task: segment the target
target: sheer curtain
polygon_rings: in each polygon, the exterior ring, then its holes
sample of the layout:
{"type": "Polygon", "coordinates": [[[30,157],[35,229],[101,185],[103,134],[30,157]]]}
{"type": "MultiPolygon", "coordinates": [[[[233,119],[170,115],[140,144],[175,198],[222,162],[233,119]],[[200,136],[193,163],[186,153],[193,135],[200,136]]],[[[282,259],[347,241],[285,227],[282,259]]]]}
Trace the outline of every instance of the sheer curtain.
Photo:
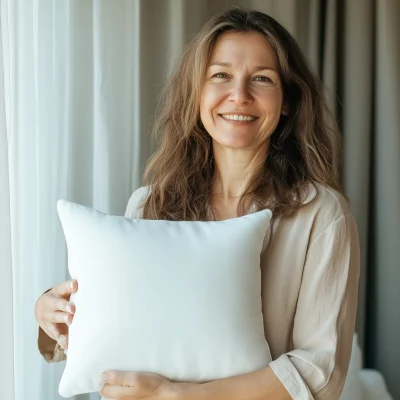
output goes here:
{"type": "MultiPolygon", "coordinates": [[[[130,194],[140,184],[140,174],[148,143],[146,135],[141,136],[141,113],[145,112],[139,101],[140,80],[139,49],[140,3],[125,1],[118,5],[113,2],[70,1],[1,1],[2,39],[0,121],[1,159],[1,210],[1,325],[1,398],[9,400],[58,400],[58,382],[64,367],[63,363],[49,364],[42,360],[37,348],[37,324],[34,318],[33,309],[37,297],[48,288],[67,278],[65,245],[56,210],[56,200],[62,198],[82,203],[110,213],[123,213],[130,194]]],[[[99,399],[98,394],[77,397],[80,399],[99,399]]]]}
{"type": "Polygon", "coordinates": [[[14,400],[14,337],[13,314],[14,309],[13,304],[13,276],[11,246],[10,196],[8,150],[9,133],[11,129],[10,125],[10,109],[5,100],[10,98],[9,75],[9,62],[8,55],[9,51],[8,42],[8,21],[5,17],[7,10],[7,4],[1,3],[0,14],[0,322],[0,384],[2,395],[6,399],[14,400]]]}
{"type": "MultiPolygon", "coordinates": [[[[0,54],[0,352],[0,377],[1,397],[7,400],[56,400],[63,363],[47,364],[37,350],[37,326],[33,313],[34,302],[44,290],[67,278],[65,243],[56,211],[56,201],[61,198],[78,202],[109,213],[122,214],[132,191],[140,186],[144,166],[154,147],[149,134],[158,95],[181,48],[198,30],[208,17],[228,5],[246,5],[268,13],[277,19],[296,37],[312,68],[322,76],[331,106],[342,124],[345,147],[343,177],[360,230],[363,260],[357,330],[362,341],[367,338],[365,349],[367,365],[383,371],[394,397],[400,396],[398,355],[391,350],[400,348],[400,320],[390,305],[400,301],[396,283],[400,279],[398,267],[399,247],[396,242],[400,220],[398,199],[400,195],[398,154],[400,150],[398,104],[400,62],[396,19],[400,17],[399,2],[395,0],[352,2],[328,2],[321,0],[122,0],[110,2],[98,0],[1,0],[0,54]]],[[[99,399],[97,394],[77,396],[80,400],[99,399]]]]}

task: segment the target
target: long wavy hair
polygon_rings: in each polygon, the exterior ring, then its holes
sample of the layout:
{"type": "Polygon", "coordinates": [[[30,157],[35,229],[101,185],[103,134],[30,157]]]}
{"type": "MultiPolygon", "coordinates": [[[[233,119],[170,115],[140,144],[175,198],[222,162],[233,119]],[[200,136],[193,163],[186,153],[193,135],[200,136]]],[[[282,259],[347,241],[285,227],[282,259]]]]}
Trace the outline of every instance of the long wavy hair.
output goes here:
{"type": "Polygon", "coordinates": [[[143,219],[192,220],[204,221],[209,219],[209,204],[215,170],[212,141],[211,137],[202,124],[200,118],[200,96],[210,58],[218,38],[226,32],[258,32],[265,36],[274,50],[283,87],[284,98],[289,110],[288,116],[282,116],[270,140],[268,153],[264,163],[253,168],[248,184],[239,201],[238,216],[246,214],[245,200],[256,205],[258,211],[269,207],[273,212],[273,220],[291,216],[301,207],[303,191],[310,184],[318,183],[333,188],[344,195],[339,178],[339,135],[336,123],[328,109],[324,97],[323,87],[318,77],[312,73],[301,51],[293,37],[275,20],[262,12],[234,7],[211,18],[189,44],[183,49],[179,62],[163,92],[153,132],[158,148],[149,161],[143,177],[144,184],[151,186],[151,191],[143,205],[143,219]]]}

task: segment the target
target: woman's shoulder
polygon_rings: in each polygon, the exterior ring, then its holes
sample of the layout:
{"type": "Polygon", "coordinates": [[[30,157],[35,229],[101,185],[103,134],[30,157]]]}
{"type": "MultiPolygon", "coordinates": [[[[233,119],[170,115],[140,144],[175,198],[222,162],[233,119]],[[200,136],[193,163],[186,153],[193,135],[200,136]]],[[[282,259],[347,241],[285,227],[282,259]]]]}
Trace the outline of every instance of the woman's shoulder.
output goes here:
{"type": "Polygon", "coordinates": [[[316,183],[308,185],[304,190],[304,195],[302,205],[293,215],[287,218],[281,218],[277,217],[273,230],[271,246],[280,249],[281,253],[285,251],[293,251],[298,254],[302,254],[307,251],[311,243],[315,243],[317,238],[329,237],[337,239],[339,234],[344,241],[348,237],[355,237],[356,228],[356,223],[354,218],[351,214],[348,202],[345,196],[339,191],[324,185],[316,183]],[[326,235],[322,235],[325,231],[326,235]]]}
{"type": "Polygon", "coordinates": [[[346,225],[350,220],[352,224],[355,222],[351,212],[349,203],[345,196],[339,191],[327,186],[317,183],[310,183],[308,187],[308,192],[301,208],[300,208],[292,221],[295,225],[309,230],[311,237],[315,237],[329,227],[338,227],[342,224],[346,225]]]}
{"type": "Polygon", "coordinates": [[[126,208],[125,217],[133,219],[134,218],[141,218],[142,208],[143,204],[151,190],[151,186],[142,186],[137,189],[132,193],[130,197],[126,208]]]}
{"type": "Polygon", "coordinates": [[[312,212],[331,214],[332,218],[339,217],[350,214],[351,213],[349,203],[345,196],[339,191],[327,186],[317,183],[310,183],[308,186],[308,192],[302,204],[312,212]]]}

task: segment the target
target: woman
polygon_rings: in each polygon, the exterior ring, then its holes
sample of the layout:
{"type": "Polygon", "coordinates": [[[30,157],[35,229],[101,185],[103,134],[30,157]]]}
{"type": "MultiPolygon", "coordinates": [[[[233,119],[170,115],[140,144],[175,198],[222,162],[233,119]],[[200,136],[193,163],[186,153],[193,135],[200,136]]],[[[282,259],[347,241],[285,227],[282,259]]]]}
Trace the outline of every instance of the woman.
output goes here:
{"type": "MultiPolygon", "coordinates": [[[[154,131],[161,133],[161,144],[149,163],[145,175],[147,185],[134,192],[128,204],[125,217],[136,218],[182,220],[221,220],[268,208],[273,210],[272,231],[268,248],[261,258],[263,307],[265,334],[274,360],[267,368],[248,374],[201,384],[175,383],[152,373],[126,373],[109,371],[104,374],[103,396],[116,399],[247,399],[338,399],[343,387],[348,367],[355,323],[359,269],[359,248],[356,225],[338,180],[338,134],[326,108],[320,82],[310,71],[296,43],[287,31],[272,18],[262,13],[234,8],[213,17],[185,49],[177,68],[164,93],[164,104],[154,131]]],[[[64,358],[63,348],[67,348],[67,326],[73,319],[74,306],[68,302],[70,294],[77,290],[77,282],[71,281],[57,286],[39,298],[36,307],[36,315],[40,325],[39,348],[49,362],[64,358]]]]}

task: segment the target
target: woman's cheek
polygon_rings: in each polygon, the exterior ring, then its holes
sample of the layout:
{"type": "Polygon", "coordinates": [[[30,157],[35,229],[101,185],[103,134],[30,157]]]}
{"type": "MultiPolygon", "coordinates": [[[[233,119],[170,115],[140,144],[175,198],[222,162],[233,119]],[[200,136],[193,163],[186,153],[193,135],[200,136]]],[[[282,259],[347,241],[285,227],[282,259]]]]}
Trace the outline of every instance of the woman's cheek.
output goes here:
{"type": "Polygon", "coordinates": [[[203,91],[201,99],[200,108],[200,115],[203,123],[207,120],[215,119],[219,110],[221,110],[220,106],[223,99],[223,92],[220,88],[214,87],[209,87],[203,91]]]}

